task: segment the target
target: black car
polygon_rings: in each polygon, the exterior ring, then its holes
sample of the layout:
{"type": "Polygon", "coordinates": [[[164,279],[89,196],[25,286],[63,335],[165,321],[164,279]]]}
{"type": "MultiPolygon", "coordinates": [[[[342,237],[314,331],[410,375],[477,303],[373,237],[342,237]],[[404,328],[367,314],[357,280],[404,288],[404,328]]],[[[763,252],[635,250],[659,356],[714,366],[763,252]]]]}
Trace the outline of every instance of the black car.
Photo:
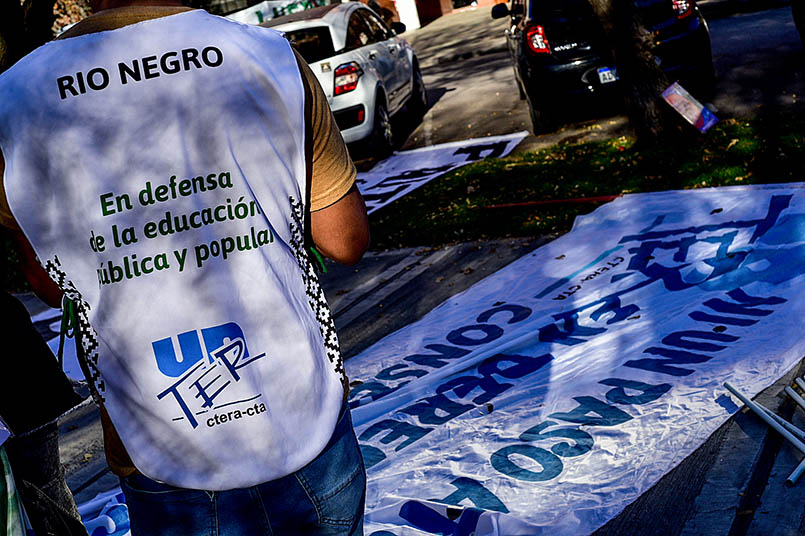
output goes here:
{"type": "MultiPolygon", "coordinates": [[[[588,0],[510,0],[510,4],[496,4],[491,11],[494,19],[510,17],[511,24],[506,34],[521,99],[527,100],[535,134],[553,127],[558,112],[574,98],[611,93],[617,86],[617,74],[606,43],[603,29],[588,0]]],[[[708,26],[693,0],[633,0],[641,11],[645,22],[656,38],[655,59],[672,80],[676,80],[701,98],[708,99],[715,83],[708,26]]]]}

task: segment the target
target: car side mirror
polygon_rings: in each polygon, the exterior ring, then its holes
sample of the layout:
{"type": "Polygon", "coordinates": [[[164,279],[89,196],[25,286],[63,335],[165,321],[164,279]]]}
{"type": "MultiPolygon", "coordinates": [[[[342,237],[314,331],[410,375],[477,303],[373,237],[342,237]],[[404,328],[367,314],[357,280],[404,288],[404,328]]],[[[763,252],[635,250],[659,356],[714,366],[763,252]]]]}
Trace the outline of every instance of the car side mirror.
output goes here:
{"type": "Polygon", "coordinates": [[[404,33],[406,30],[406,26],[404,23],[395,21],[391,23],[391,28],[397,36],[398,35],[404,33]]]}
{"type": "Polygon", "coordinates": [[[510,15],[509,9],[505,3],[500,3],[493,6],[491,12],[491,17],[494,19],[499,19],[507,17],[510,15]]]}

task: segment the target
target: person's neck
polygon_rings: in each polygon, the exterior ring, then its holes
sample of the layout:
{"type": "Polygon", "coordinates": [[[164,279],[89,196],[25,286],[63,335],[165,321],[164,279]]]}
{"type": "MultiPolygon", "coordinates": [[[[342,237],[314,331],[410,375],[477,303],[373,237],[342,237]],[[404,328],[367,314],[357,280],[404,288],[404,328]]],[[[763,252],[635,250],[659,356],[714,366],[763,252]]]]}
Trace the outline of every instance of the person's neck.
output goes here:
{"type": "Polygon", "coordinates": [[[99,0],[95,8],[95,12],[111,9],[127,7],[135,7],[139,6],[144,7],[182,7],[183,3],[178,0],[99,0]]]}

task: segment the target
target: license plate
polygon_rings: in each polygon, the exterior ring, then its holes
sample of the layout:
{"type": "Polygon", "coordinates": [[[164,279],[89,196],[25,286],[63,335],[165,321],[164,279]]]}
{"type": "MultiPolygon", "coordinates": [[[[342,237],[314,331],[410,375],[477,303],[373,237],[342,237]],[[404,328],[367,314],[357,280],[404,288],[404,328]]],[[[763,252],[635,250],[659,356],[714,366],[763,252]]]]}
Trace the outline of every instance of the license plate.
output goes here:
{"type": "Polygon", "coordinates": [[[614,68],[604,67],[597,70],[600,83],[603,84],[614,82],[618,79],[616,69],[614,68]]]}

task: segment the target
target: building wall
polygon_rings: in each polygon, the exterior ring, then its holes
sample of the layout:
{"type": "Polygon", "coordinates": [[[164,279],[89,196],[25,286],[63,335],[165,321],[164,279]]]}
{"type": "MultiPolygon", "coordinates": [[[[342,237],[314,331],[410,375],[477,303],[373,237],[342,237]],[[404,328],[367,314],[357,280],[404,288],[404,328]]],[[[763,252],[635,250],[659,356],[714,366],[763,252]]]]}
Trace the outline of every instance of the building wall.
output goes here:
{"type": "Polygon", "coordinates": [[[452,12],[453,8],[451,0],[416,0],[417,10],[419,14],[419,18],[422,25],[424,25],[444,15],[452,12]]]}

